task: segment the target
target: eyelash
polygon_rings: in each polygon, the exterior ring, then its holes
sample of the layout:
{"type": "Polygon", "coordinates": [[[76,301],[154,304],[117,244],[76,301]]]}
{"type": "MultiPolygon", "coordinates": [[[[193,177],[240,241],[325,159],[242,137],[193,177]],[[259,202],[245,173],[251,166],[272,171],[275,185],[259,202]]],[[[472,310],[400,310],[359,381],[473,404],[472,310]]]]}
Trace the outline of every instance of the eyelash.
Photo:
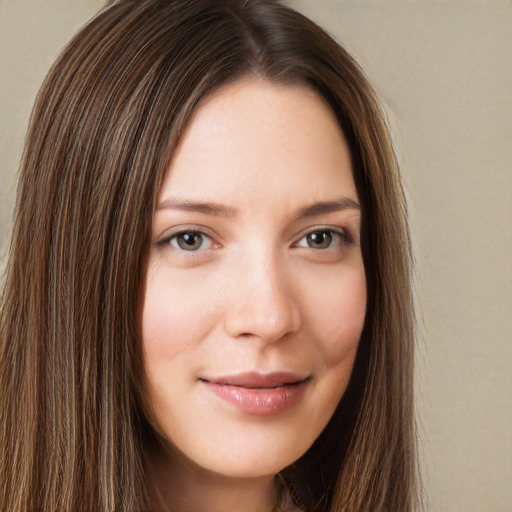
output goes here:
{"type": "MultiPolygon", "coordinates": [[[[323,251],[334,248],[335,246],[348,244],[353,242],[345,230],[340,228],[324,227],[317,227],[309,230],[301,235],[296,242],[291,245],[292,248],[309,248],[318,251],[323,251]],[[330,238],[330,244],[326,247],[311,247],[308,243],[308,238],[319,234],[326,235],[330,238]],[[301,245],[300,242],[305,239],[307,245],[301,245]]],[[[184,229],[165,238],[157,243],[160,246],[170,245],[177,250],[191,255],[211,248],[214,243],[213,238],[202,231],[195,229],[184,229]],[[199,237],[202,239],[200,246],[196,249],[188,250],[182,246],[178,240],[180,236],[186,236],[199,237]],[[209,243],[208,247],[200,249],[205,241],[209,243]]]]}

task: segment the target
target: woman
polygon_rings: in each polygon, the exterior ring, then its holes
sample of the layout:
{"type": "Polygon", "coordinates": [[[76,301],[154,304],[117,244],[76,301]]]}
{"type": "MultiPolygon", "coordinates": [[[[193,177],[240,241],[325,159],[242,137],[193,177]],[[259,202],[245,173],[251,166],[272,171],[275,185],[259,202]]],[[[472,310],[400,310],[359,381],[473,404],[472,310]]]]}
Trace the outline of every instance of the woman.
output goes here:
{"type": "Polygon", "coordinates": [[[2,304],[0,371],[0,511],[233,510],[258,511],[412,511],[416,505],[416,469],[412,390],[413,330],[409,243],[400,180],[383,117],[369,85],[349,55],[317,26],[289,8],[268,0],[121,0],[110,4],[75,37],[52,68],[36,102],[23,160],[12,244],[2,304]]]}

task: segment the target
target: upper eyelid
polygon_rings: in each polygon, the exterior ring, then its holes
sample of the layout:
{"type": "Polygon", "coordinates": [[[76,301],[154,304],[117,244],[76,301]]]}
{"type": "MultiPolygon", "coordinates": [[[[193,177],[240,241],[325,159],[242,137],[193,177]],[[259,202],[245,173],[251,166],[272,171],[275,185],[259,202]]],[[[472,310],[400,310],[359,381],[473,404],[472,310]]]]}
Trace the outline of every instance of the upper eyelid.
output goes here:
{"type": "Polygon", "coordinates": [[[212,229],[202,225],[190,224],[192,225],[180,225],[173,227],[168,228],[162,232],[162,234],[156,238],[156,243],[165,242],[178,235],[182,233],[192,232],[200,234],[210,238],[214,239],[218,238],[216,233],[212,229]]]}
{"type": "Polygon", "coordinates": [[[294,240],[297,241],[309,234],[319,231],[330,231],[338,234],[344,236],[350,237],[349,230],[341,226],[327,225],[319,225],[317,226],[309,227],[303,230],[296,235],[295,234],[294,240]]]}

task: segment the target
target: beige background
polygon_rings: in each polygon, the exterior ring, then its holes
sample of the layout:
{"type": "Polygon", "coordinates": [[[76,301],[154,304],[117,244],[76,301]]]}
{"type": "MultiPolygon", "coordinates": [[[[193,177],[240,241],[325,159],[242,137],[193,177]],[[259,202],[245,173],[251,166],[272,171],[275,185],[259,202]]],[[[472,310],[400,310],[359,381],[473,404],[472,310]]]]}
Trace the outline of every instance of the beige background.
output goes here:
{"type": "MultiPolygon", "coordinates": [[[[417,290],[419,319],[418,410],[427,511],[432,512],[512,512],[512,168],[512,2],[508,0],[289,0],[291,4],[313,17],[343,41],[364,67],[388,111],[398,147],[409,197],[413,232],[417,257],[417,290]]],[[[15,187],[15,176],[30,109],[40,83],[59,50],[80,25],[101,6],[101,0],[0,0],[0,252],[5,250],[15,187]]]]}

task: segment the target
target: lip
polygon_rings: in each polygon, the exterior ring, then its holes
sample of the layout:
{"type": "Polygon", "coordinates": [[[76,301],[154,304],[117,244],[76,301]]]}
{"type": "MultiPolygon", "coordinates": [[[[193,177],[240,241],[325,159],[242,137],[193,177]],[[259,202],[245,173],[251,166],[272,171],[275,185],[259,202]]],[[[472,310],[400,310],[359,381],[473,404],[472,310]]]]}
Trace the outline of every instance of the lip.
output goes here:
{"type": "Polygon", "coordinates": [[[218,397],[244,414],[259,416],[271,416],[279,414],[294,406],[304,395],[311,377],[305,377],[289,372],[275,372],[269,373],[247,372],[210,379],[199,379],[208,389],[218,397]]]}

